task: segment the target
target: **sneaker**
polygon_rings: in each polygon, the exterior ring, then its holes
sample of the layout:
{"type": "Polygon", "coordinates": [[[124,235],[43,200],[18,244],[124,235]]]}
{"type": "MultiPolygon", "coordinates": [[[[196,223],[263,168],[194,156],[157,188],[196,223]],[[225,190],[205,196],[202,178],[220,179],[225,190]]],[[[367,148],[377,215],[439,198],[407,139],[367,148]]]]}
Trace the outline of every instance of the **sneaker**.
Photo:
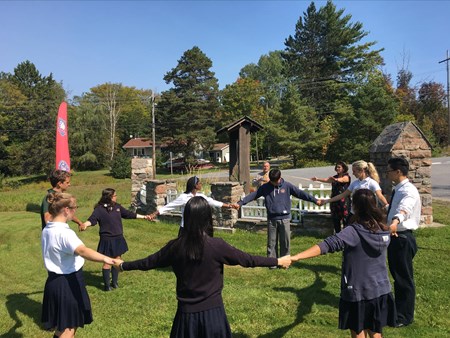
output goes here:
{"type": "Polygon", "coordinates": [[[279,267],[277,266],[270,266],[269,269],[274,270],[272,269],[276,269],[279,267]]]}

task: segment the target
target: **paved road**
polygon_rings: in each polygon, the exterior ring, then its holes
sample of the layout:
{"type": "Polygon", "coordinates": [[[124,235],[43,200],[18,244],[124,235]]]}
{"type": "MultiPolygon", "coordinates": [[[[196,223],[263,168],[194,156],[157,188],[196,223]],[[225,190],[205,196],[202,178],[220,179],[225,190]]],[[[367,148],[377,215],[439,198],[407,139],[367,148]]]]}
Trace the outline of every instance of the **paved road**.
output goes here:
{"type": "MultiPolygon", "coordinates": [[[[450,157],[432,158],[432,175],[431,179],[432,183],[432,196],[435,198],[445,199],[450,201],[450,157]]],[[[296,185],[301,183],[305,187],[313,183],[317,186],[318,182],[313,182],[308,179],[314,176],[321,177],[328,177],[334,173],[334,166],[329,166],[325,167],[309,168],[282,170],[282,177],[296,185]]],[[[204,177],[225,178],[229,175],[225,170],[220,172],[203,174],[200,176],[204,177]]],[[[259,170],[251,170],[251,175],[253,178],[259,170]]]]}

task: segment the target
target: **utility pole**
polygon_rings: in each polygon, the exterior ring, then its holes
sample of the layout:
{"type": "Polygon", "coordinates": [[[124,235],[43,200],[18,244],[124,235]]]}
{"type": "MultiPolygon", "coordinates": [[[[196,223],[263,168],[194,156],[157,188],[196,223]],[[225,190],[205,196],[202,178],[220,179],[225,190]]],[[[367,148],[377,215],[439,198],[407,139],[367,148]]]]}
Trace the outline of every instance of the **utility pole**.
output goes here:
{"type": "Polygon", "coordinates": [[[152,92],[152,98],[151,96],[152,104],[152,164],[153,168],[152,173],[152,178],[156,180],[156,151],[155,122],[155,97],[153,89],[152,92]]]}
{"type": "Polygon", "coordinates": [[[440,63],[446,62],[447,68],[447,100],[448,118],[448,145],[450,145],[450,76],[449,63],[450,59],[449,55],[449,51],[447,49],[447,57],[446,59],[439,62],[440,63]]]}

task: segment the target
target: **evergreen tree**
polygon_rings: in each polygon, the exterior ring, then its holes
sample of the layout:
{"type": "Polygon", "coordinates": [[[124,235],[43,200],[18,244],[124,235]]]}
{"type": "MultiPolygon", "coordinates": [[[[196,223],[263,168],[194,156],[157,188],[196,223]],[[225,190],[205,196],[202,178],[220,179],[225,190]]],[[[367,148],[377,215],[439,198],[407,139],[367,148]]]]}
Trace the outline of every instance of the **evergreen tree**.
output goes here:
{"type": "Polygon", "coordinates": [[[198,47],[194,46],[193,48],[184,52],[177,65],[163,77],[167,84],[172,83],[174,87],[161,94],[161,99],[158,103],[156,118],[157,118],[156,127],[158,138],[163,138],[168,142],[170,150],[176,153],[181,152],[189,159],[193,157],[195,152],[201,148],[205,150],[210,149],[215,142],[214,119],[219,108],[218,93],[218,82],[211,70],[212,62],[198,47]]]}
{"type": "Polygon", "coordinates": [[[304,159],[309,159],[320,156],[322,144],[322,138],[324,135],[318,132],[320,130],[317,115],[313,109],[305,104],[304,100],[301,100],[297,90],[294,85],[289,85],[281,103],[281,109],[282,115],[280,123],[281,127],[275,131],[280,148],[284,149],[285,153],[291,155],[294,167],[301,163],[304,159]]]}
{"type": "Polygon", "coordinates": [[[370,50],[376,42],[359,42],[369,34],[364,30],[361,22],[351,23],[351,15],[344,15],[344,9],[337,10],[332,1],[328,1],[326,5],[317,10],[313,1],[297,22],[294,36],[288,37],[285,41],[285,49],[283,56],[287,63],[287,72],[299,89],[306,102],[318,112],[322,118],[327,114],[350,113],[351,109],[347,101],[349,93],[353,93],[359,84],[378,66],[382,64],[382,58],[379,53],[382,50],[370,50]]]}

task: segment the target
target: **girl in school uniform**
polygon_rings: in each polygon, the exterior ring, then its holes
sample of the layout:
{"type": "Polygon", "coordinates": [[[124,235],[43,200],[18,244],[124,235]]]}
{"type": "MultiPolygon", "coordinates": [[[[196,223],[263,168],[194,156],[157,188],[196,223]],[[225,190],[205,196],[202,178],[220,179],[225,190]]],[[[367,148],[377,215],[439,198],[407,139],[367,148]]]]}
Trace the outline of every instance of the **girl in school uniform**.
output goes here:
{"type": "MultiPolygon", "coordinates": [[[[105,255],[118,259],[120,259],[123,254],[128,251],[128,246],[123,234],[123,229],[122,218],[127,219],[147,219],[147,216],[137,214],[126,209],[117,202],[117,195],[115,190],[111,188],[103,189],[101,198],[95,207],[93,212],[81,229],[83,232],[87,227],[99,224],[99,228],[100,240],[98,246],[97,251],[105,255]]],[[[110,264],[105,263],[102,268],[102,274],[104,285],[104,291],[111,291],[111,286],[118,289],[118,270],[112,269],[110,264]],[[112,273],[112,280],[110,283],[110,277],[112,273]]]]}
{"type": "Polygon", "coordinates": [[[43,230],[41,239],[43,260],[48,273],[48,277],[45,285],[42,309],[42,320],[45,330],[55,330],[54,337],[74,337],[78,327],[82,327],[86,324],[90,324],[93,320],[89,296],[86,289],[82,271],[85,259],[110,264],[115,264],[112,259],[86,247],[67,223],[72,220],[77,209],[76,200],[69,193],[53,192],[48,195],[49,208],[48,209],[52,219],[43,230]]]}
{"type": "Polygon", "coordinates": [[[223,280],[223,265],[239,265],[244,267],[271,266],[277,265],[287,268],[290,264],[290,257],[286,256],[281,258],[254,256],[241,251],[231,246],[221,239],[212,237],[213,233],[211,207],[203,197],[197,196],[191,198],[187,203],[184,210],[184,229],[178,238],[171,241],[159,251],[143,259],[130,262],[124,262],[116,261],[115,266],[122,271],[137,270],[147,270],[171,266],[177,278],[176,292],[178,301],[178,308],[173,323],[170,337],[185,338],[198,338],[207,337],[226,338],[231,337],[231,332],[225,311],[222,298],[223,280]]]}
{"type": "Polygon", "coordinates": [[[381,338],[383,326],[395,326],[397,317],[394,299],[391,290],[391,286],[387,270],[386,261],[387,248],[390,242],[390,235],[389,228],[384,224],[385,215],[376,205],[376,199],[374,193],[367,189],[360,189],[353,195],[353,206],[355,213],[352,223],[335,235],[328,237],[322,242],[290,258],[293,262],[343,250],[343,255],[341,279],[341,289],[339,307],[339,328],[344,330],[349,328],[352,338],[365,338],[367,333],[371,338],[381,338]]]}

